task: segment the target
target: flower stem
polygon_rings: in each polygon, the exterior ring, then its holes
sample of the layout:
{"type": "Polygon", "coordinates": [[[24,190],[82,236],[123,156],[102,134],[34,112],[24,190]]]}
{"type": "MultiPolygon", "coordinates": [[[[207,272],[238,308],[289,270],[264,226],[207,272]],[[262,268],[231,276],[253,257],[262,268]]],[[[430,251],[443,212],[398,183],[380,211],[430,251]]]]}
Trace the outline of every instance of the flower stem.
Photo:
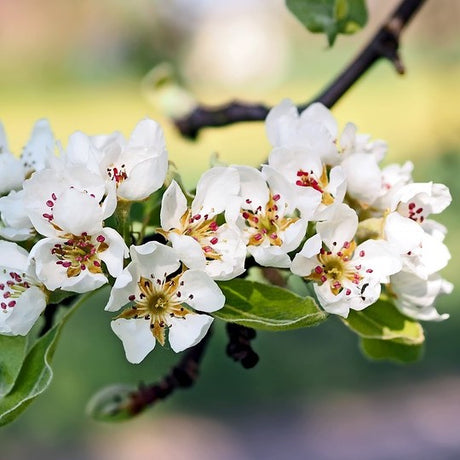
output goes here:
{"type": "Polygon", "coordinates": [[[119,199],[115,215],[117,223],[117,230],[123,238],[128,247],[132,244],[131,229],[130,215],[130,211],[132,203],[130,201],[120,200],[119,199]]]}

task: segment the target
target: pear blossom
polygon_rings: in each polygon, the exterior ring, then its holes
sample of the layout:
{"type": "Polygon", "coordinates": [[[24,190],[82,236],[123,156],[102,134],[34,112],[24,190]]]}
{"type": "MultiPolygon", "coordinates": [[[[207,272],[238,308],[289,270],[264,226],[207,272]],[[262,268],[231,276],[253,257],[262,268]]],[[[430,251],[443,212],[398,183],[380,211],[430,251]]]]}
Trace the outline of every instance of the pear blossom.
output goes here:
{"type": "Polygon", "coordinates": [[[67,164],[72,165],[84,165],[91,171],[100,175],[105,181],[112,182],[115,186],[118,199],[129,201],[140,201],[145,199],[162,186],[165,180],[168,167],[168,159],[163,132],[159,124],[150,119],[144,119],[137,124],[132,133],[130,139],[126,141],[118,132],[111,135],[90,137],[80,132],[75,133],[70,137],[68,146],[64,157],[67,164]]]}
{"type": "Polygon", "coordinates": [[[180,258],[187,267],[193,269],[203,270],[215,280],[226,280],[234,278],[244,272],[244,264],[246,256],[246,247],[239,231],[225,222],[217,223],[218,217],[226,213],[227,208],[237,206],[239,187],[239,177],[236,169],[229,167],[214,167],[202,175],[197,185],[195,197],[189,207],[185,196],[178,184],[173,180],[163,195],[160,217],[162,230],[160,231],[171,243],[178,253],[180,258]]]}
{"type": "Polygon", "coordinates": [[[430,214],[438,214],[447,208],[451,202],[452,198],[448,188],[443,184],[436,184],[430,183],[410,183],[399,189],[395,194],[393,198],[392,208],[403,216],[421,224],[425,221],[430,214]]]}
{"type": "MultiPolygon", "coordinates": [[[[69,190],[75,190],[89,196],[92,203],[97,203],[98,207],[95,211],[99,215],[98,220],[102,220],[112,215],[115,210],[117,204],[113,187],[108,187],[106,183],[100,176],[93,173],[83,166],[64,167],[61,163],[53,169],[49,168],[34,173],[32,177],[24,182],[23,188],[24,192],[24,200],[28,216],[37,232],[45,236],[54,236],[56,232],[56,223],[59,228],[59,223],[55,222],[54,210],[62,195],[68,194],[69,190]]],[[[68,214],[72,214],[76,211],[69,207],[68,214]]],[[[86,222],[80,215],[81,222],[86,222]]]]}
{"type": "Polygon", "coordinates": [[[2,149],[0,153],[0,196],[8,194],[12,190],[19,190],[23,183],[25,176],[24,168],[19,159],[17,158],[11,153],[2,149]]]}
{"type": "Polygon", "coordinates": [[[317,224],[317,234],[307,240],[301,251],[295,257],[291,266],[291,272],[314,282],[314,290],[322,307],[328,312],[347,317],[350,309],[357,310],[362,310],[374,303],[379,299],[381,291],[381,283],[389,282],[389,276],[400,271],[402,264],[398,253],[389,243],[383,240],[368,240],[358,245],[353,239],[358,225],[358,219],[355,211],[345,205],[335,208],[335,213],[328,221],[317,224]]]}
{"type": "Polygon", "coordinates": [[[50,198],[48,214],[46,220],[49,226],[43,226],[46,238],[39,240],[31,250],[30,257],[36,264],[37,276],[49,290],[61,289],[79,293],[91,291],[109,282],[102,266],[103,261],[111,276],[117,276],[123,268],[123,260],[127,255],[127,248],[122,238],[115,230],[107,227],[103,228],[103,211],[96,198],[84,192],[73,188],[69,188],[59,195],[59,199],[50,198]]]}
{"type": "Polygon", "coordinates": [[[229,214],[229,221],[235,224],[243,234],[248,250],[259,265],[283,268],[289,267],[291,261],[288,253],[296,249],[300,244],[305,235],[307,226],[307,220],[296,215],[294,196],[289,185],[281,175],[268,166],[264,166],[261,172],[254,168],[238,165],[237,169],[240,177],[241,189],[240,194],[242,199],[238,214],[229,214]]]}
{"type": "Polygon", "coordinates": [[[196,344],[205,336],[214,318],[198,312],[211,313],[223,307],[225,299],[219,287],[203,270],[183,270],[177,252],[172,248],[156,242],[149,242],[139,246],[130,246],[131,262],[117,278],[111,292],[109,300],[105,308],[108,311],[117,311],[125,305],[129,305],[111,324],[113,331],[122,341],[127,359],[131,363],[140,363],[154,347],[157,341],[163,346],[166,341],[166,331],[170,346],[177,353],[196,344]]]}
{"type": "Polygon", "coordinates": [[[34,172],[50,167],[54,154],[56,142],[48,120],[42,119],[36,122],[34,126],[29,140],[23,150],[20,159],[24,167],[25,176],[28,177],[34,172]]]}
{"type": "Polygon", "coordinates": [[[297,109],[290,99],[284,99],[281,103],[271,109],[266,119],[265,124],[267,135],[270,142],[275,149],[282,148],[289,150],[305,150],[316,155],[322,161],[328,164],[337,164],[339,160],[339,152],[336,145],[337,125],[336,121],[328,109],[321,104],[317,103],[312,104],[299,114],[297,109]]]}
{"type": "Polygon", "coordinates": [[[378,210],[383,211],[390,209],[394,206],[394,195],[404,186],[412,182],[413,162],[407,161],[402,165],[396,164],[391,164],[381,169],[381,187],[379,195],[376,200],[372,203],[372,207],[378,210]]]}
{"type": "Polygon", "coordinates": [[[435,229],[433,234],[428,233],[415,220],[408,217],[404,217],[396,211],[386,216],[384,229],[385,239],[391,243],[400,253],[405,269],[414,273],[425,280],[431,275],[445,267],[451,257],[448,249],[442,241],[444,236],[437,226],[432,227],[435,229]]]}
{"type": "Polygon", "coordinates": [[[25,241],[31,238],[35,235],[35,231],[29,218],[26,209],[24,199],[24,190],[17,191],[13,190],[6,196],[0,197],[0,236],[8,240],[17,241],[25,241]]]}
{"type": "Polygon", "coordinates": [[[429,275],[426,279],[419,277],[416,273],[403,269],[398,273],[391,276],[390,279],[391,283],[389,288],[396,306],[403,314],[417,320],[430,321],[439,321],[447,319],[449,315],[445,313],[439,314],[434,305],[439,296],[445,294],[450,294],[453,289],[453,285],[444,279],[437,273],[429,275]]]}
{"type": "Polygon", "coordinates": [[[334,206],[342,202],[345,195],[347,185],[345,175],[341,166],[336,166],[329,170],[318,154],[310,151],[289,149],[280,147],[273,149],[269,156],[268,165],[282,175],[290,185],[292,194],[297,198],[294,205],[306,220],[321,220],[327,218],[334,206]]]}
{"type": "Polygon", "coordinates": [[[33,326],[46,306],[47,298],[46,290],[42,284],[37,280],[33,269],[33,265],[29,264],[27,251],[19,246],[15,243],[4,241],[0,241],[0,334],[5,335],[27,335],[30,330],[33,326]]]}

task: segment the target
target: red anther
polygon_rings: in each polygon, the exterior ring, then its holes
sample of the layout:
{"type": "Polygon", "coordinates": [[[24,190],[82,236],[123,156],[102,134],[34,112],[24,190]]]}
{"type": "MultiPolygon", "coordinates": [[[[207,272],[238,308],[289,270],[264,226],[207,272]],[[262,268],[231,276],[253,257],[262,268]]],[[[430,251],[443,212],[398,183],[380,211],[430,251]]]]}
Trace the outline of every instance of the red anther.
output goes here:
{"type": "Polygon", "coordinates": [[[8,303],[8,307],[12,307],[11,308],[15,306],[16,305],[16,301],[11,301],[8,303]]]}
{"type": "Polygon", "coordinates": [[[218,240],[218,239],[219,238],[215,237],[211,239],[210,242],[210,243],[214,245],[217,244],[218,240]]]}
{"type": "Polygon", "coordinates": [[[51,197],[55,202],[57,199],[57,198],[54,192],[53,194],[52,192],[51,197]]]}
{"type": "Polygon", "coordinates": [[[423,210],[423,208],[418,208],[416,211],[417,214],[420,214],[423,210]]]}
{"type": "Polygon", "coordinates": [[[411,202],[411,204],[410,202],[408,206],[409,210],[410,210],[414,209],[416,206],[417,205],[413,202],[411,202]]]}
{"type": "Polygon", "coordinates": [[[365,255],[365,251],[363,250],[362,250],[359,252],[359,256],[362,257],[366,256],[365,255]]]}
{"type": "Polygon", "coordinates": [[[133,294],[129,296],[128,299],[130,301],[134,301],[135,299],[135,294],[134,296],[133,294]]]}
{"type": "Polygon", "coordinates": [[[259,221],[259,219],[255,216],[253,216],[252,220],[254,223],[258,223],[259,221]]]}
{"type": "Polygon", "coordinates": [[[345,293],[346,295],[350,295],[351,294],[351,290],[349,289],[347,289],[345,293]]]}
{"type": "Polygon", "coordinates": [[[346,241],[345,241],[343,245],[343,248],[348,249],[350,246],[350,242],[346,241]]]}
{"type": "Polygon", "coordinates": [[[71,266],[71,262],[67,261],[63,261],[65,262],[62,262],[63,267],[65,268],[69,268],[71,266]]]}
{"type": "Polygon", "coordinates": [[[280,199],[280,195],[279,194],[275,194],[273,197],[273,199],[275,202],[279,200],[280,199]]]}
{"type": "Polygon", "coordinates": [[[360,265],[361,264],[355,266],[356,271],[357,270],[359,270],[363,267],[360,265]]]}
{"type": "Polygon", "coordinates": [[[205,246],[204,248],[203,246],[203,251],[207,253],[210,252],[212,252],[212,248],[209,246],[205,246]]]}
{"type": "Polygon", "coordinates": [[[46,203],[47,206],[51,208],[52,207],[54,206],[54,202],[50,200],[47,200],[46,203]]]}
{"type": "Polygon", "coordinates": [[[323,283],[327,281],[327,277],[323,275],[322,277],[321,275],[321,280],[323,283]]]}
{"type": "Polygon", "coordinates": [[[317,274],[321,274],[323,272],[323,268],[322,267],[318,265],[318,266],[315,267],[315,271],[317,274]]]}
{"type": "Polygon", "coordinates": [[[102,235],[98,235],[96,239],[99,243],[101,243],[105,241],[105,237],[102,235]]]}
{"type": "Polygon", "coordinates": [[[248,212],[243,212],[242,215],[244,219],[249,219],[250,216],[248,212]]]}
{"type": "Polygon", "coordinates": [[[101,265],[99,261],[95,260],[94,262],[93,260],[93,265],[97,267],[100,267],[101,265]]]}
{"type": "Polygon", "coordinates": [[[260,241],[263,237],[263,235],[259,233],[258,233],[254,235],[254,239],[257,241],[260,241]]]}
{"type": "Polygon", "coordinates": [[[270,236],[270,238],[275,240],[279,237],[278,236],[276,233],[272,233],[270,236]]]}
{"type": "Polygon", "coordinates": [[[218,225],[216,221],[212,221],[209,225],[210,230],[212,231],[216,231],[218,229],[218,225]]]}
{"type": "Polygon", "coordinates": [[[368,269],[367,268],[366,273],[373,273],[373,269],[368,269]]]}

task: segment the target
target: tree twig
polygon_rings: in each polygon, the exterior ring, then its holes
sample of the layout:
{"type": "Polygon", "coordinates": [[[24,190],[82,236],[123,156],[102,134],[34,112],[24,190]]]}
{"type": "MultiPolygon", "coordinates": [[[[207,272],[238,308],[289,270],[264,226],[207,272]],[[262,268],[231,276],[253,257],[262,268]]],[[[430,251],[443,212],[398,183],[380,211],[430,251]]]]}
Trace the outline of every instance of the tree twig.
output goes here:
{"type": "MultiPolygon", "coordinates": [[[[382,58],[390,60],[399,74],[403,74],[405,70],[399,54],[400,34],[426,0],[402,0],[400,4],[376,33],[365,47],[351,63],[317,97],[305,104],[298,106],[299,110],[303,110],[310,104],[314,102],[321,102],[330,109],[374,63],[382,58]]],[[[246,103],[235,101],[216,107],[197,106],[189,115],[173,121],[182,136],[192,139],[196,139],[201,129],[207,127],[219,127],[246,121],[260,121],[265,119],[270,109],[268,105],[246,103]]]]}
{"type": "Polygon", "coordinates": [[[131,394],[128,406],[128,410],[132,416],[137,414],[158,401],[166,398],[177,389],[191,387],[197,379],[199,372],[199,367],[208,343],[212,331],[210,329],[204,338],[196,345],[186,351],[178,364],[173,367],[169,373],[158,382],[150,385],[141,385],[137,391],[131,394]]]}

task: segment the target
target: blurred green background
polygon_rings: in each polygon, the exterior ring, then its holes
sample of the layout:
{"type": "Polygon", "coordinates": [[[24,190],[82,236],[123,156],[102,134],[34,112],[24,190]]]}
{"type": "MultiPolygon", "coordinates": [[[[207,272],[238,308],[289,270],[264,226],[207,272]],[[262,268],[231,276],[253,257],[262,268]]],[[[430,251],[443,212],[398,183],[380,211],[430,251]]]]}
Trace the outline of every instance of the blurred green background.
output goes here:
{"type": "MultiPolygon", "coordinates": [[[[334,319],[317,328],[280,334],[259,333],[254,346],[262,359],[255,369],[247,371],[226,358],[223,326],[218,325],[195,388],[177,393],[135,421],[121,425],[97,424],[85,418],[84,406],[95,390],[112,383],[152,382],[161,377],[178,357],[168,350],[156,350],[138,367],[126,362],[120,343],[109,328],[110,315],[102,311],[103,299],[84,306],[67,325],[55,358],[55,378],[49,390],[18,421],[0,431],[0,460],[37,458],[94,459],[250,459],[254,458],[325,459],[447,459],[460,457],[460,438],[457,431],[460,421],[460,334],[459,295],[456,289],[451,296],[439,300],[439,310],[451,313],[451,319],[441,324],[426,324],[427,345],[423,361],[407,366],[368,362],[358,351],[357,338],[334,319]]],[[[208,166],[210,156],[218,152],[221,161],[258,165],[270,152],[262,122],[203,131],[196,143],[180,139],[163,111],[146,75],[160,62],[168,61],[197,100],[209,104],[223,103],[232,98],[275,104],[286,96],[299,103],[309,100],[348,62],[397,2],[370,1],[370,25],[354,37],[340,37],[333,49],[327,49],[325,37],[308,34],[290,15],[280,0],[240,0],[231,2],[206,0],[111,0],[67,2],[48,0],[1,0],[0,11],[0,118],[5,126],[13,152],[20,152],[36,119],[49,118],[55,134],[63,143],[77,129],[92,135],[119,130],[128,135],[139,119],[149,115],[164,125],[170,158],[175,162],[190,187],[208,166]]],[[[460,41],[458,34],[460,3],[450,0],[430,0],[403,36],[402,53],[408,74],[399,78],[388,62],[380,62],[350,90],[332,111],[342,124],[353,120],[362,132],[389,141],[389,152],[385,163],[413,160],[416,180],[442,182],[449,186],[455,201],[439,220],[450,228],[446,241],[453,256],[444,276],[456,284],[460,267],[458,258],[460,171],[460,41]]]]}

